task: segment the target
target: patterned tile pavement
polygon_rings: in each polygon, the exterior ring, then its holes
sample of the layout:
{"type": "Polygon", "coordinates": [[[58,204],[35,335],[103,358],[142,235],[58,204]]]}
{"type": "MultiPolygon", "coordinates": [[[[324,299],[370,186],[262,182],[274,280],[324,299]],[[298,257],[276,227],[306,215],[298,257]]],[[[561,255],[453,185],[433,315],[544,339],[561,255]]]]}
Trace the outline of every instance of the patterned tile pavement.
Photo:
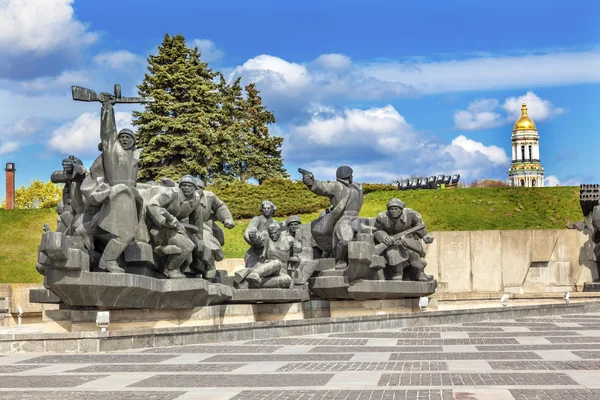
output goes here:
{"type": "Polygon", "coordinates": [[[209,399],[214,400],[398,400],[428,399],[447,400],[498,400],[569,399],[600,400],[600,313],[596,313],[447,325],[258,340],[95,354],[13,354],[0,356],[0,400],[173,400],[209,399]]]}

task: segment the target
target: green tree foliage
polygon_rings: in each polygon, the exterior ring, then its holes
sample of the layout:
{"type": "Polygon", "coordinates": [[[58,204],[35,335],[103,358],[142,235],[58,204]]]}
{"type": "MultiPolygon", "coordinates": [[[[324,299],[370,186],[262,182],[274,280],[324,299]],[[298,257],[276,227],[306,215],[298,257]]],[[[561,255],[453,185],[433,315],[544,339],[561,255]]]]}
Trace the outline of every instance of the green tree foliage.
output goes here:
{"type": "MultiPolygon", "coordinates": [[[[56,207],[62,198],[62,187],[51,182],[43,182],[38,180],[34,180],[29,187],[22,186],[15,190],[15,209],[27,209],[50,208],[56,207]]],[[[6,206],[6,198],[4,198],[0,207],[5,210],[6,206]]]]}
{"type": "Polygon", "coordinates": [[[231,180],[247,181],[253,179],[261,183],[267,179],[288,177],[281,156],[282,137],[270,137],[268,125],[275,122],[274,115],[265,108],[254,83],[242,88],[241,79],[228,83],[221,73],[212,71],[206,62],[201,61],[201,55],[197,48],[187,48],[183,35],[165,36],[156,56],[148,57],[148,72],[138,89],[141,96],[153,96],[157,102],[146,105],[144,112],[134,112],[134,125],[138,126],[138,146],[143,148],[140,164],[139,180],[144,181],[166,177],[176,180],[185,174],[191,174],[212,182],[221,182],[231,180]]]}
{"type": "Polygon", "coordinates": [[[163,42],[158,49],[158,54],[148,56],[148,72],[138,87],[140,96],[153,96],[156,101],[145,106],[145,110],[141,112],[134,112],[134,125],[138,127],[138,147],[143,147],[138,178],[142,181],[166,177],[177,180],[184,174],[206,177],[213,162],[213,149],[217,143],[215,132],[212,125],[217,111],[218,97],[214,81],[215,75],[205,62],[200,61],[200,54],[197,48],[191,49],[186,46],[185,38],[181,35],[170,36],[165,34],[163,42]]]}

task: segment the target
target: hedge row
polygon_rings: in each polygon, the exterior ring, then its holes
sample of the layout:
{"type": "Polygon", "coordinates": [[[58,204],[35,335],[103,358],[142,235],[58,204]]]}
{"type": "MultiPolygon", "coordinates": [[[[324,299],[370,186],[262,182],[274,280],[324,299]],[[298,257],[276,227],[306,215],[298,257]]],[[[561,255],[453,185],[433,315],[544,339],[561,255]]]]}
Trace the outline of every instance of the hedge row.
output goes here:
{"type": "MultiPolygon", "coordinates": [[[[239,181],[209,185],[206,189],[214,192],[218,197],[226,203],[234,218],[250,218],[259,214],[259,208],[262,200],[271,200],[277,208],[275,215],[282,216],[311,213],[319,211],[330,205],[329,199],[325,197],[316,195],[309,191],[301,181],[294,182],[287,179],[274,179],[266,181],[260,185],[255,185],[239,181]]],[[[394,185],[384,184],[363,184],[363,190],[365,194],[376,191],[389,190],[398,190],[394,185]]]]}

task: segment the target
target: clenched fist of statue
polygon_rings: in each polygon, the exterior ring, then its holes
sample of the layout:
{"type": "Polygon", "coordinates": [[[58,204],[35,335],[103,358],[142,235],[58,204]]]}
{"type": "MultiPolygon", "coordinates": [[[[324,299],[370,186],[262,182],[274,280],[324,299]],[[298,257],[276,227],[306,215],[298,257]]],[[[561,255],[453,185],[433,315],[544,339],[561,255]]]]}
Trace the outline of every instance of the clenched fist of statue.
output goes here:
{"type": "Polygon", "coordinates": [[[428,235],[423,238],[423,241],[427,244],[433,243],[434,239],[433,237],[428,235]]]}
{"type": "Polygon", "coordinates": [[[388,246],[390,246],[394,244],[395,242],[394,238],[390,236],[388,236],[384,238],[383,242],[388,246]]]}

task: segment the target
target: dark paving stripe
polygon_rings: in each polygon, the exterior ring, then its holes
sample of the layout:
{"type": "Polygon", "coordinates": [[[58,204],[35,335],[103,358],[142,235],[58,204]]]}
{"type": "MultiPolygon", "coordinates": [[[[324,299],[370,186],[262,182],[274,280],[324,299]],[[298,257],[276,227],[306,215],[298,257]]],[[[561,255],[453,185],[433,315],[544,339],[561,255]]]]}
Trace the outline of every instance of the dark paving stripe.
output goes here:
{"type": "Polygon", "coordinates": [[[45,367],[45,365],[0,365],[0,374],[15,373],[19,373],[25,371],[31,370],[33,369],[45,367]]]}
{"type": "Polygon", "coordinates": [[[267,354],[263,355],[255,354],[241,354],[239,355],[215,355],[199,362],[201,363],[208,362],[292,362],[297,361],[301,362],[314,361],[349,361],[355,354],[267,354]]]}
{"type": "Polygon", "coordinates": [[[407,373],[403,374],[383,374],[379,381],[378,386],[529,386],[531,385],[550,386],[579,385],[565,373],[546,373],[542,374],[538,373],[407,373]]]}
{"type": "Polygon", "coordinates": [[[98,354],[76,355],[52,355],[42,356],[18,362],[17,364],[57,364],[61,363],[65,364],[74,363],[87,363],[91,364],[102,363],[130,363],[134,364],[141,363],[157,363],[177,357],[172,355],[152,355],[135,353],[137,354],[98,354]]]}
{"type": "Polygon", "coordinates": [[[359,347],[345,346],[317,346],[308,351],[311,353],[351,353],[374,352],[439,352],[443,351],[441,346],[418,347],[414,346],[408,347],[384,346],[363,346],[359,347]]]}
{"type": "Polygon", "coordinates": [[[247,344],[259,344],[280,345],[293,345],[291,346],[300,345],[314,346],[317,345],[331,345],[335,346],[346,345],[350,345],[354,346],[359,345],[366,345],[369,339],[330,339],[308,338],[282,338],[280,339],[265,339],[255,340],[247,342],[247,344]]]}
{"type": "Polygon", "coordinates": [[[1,377],[0,382],[0,388],[52,388],[73,387],[105,377],[107,375],[74,375],[70,376],[58,375],[36,375],[22,376],[6,375],[1,377]]]}
{"type": "Polygon", "coordinates": [[[476,346],[478,351],[529,351],[552,350],[579,350],[588,349],[597,350],[600,345],[595,343],[585,343],[581,344],[560,344],[538,345],[517,345],[495,346],[476,346]]]}
{"type": "Polygon", "coordinates": [[[246,346],[239,346],[234,345],[230,346],[222,345],[209,346],[205,345],[192,345],[190,346],[180,346],[164,348],[157,348],[144,351],[144,353],[168,353],[175,354],[198,353],[224,354],[231,353],[271,353],[283,347],[281,346],[254,346],[250,345],[246,346]]]}
{"type": "Polygon", "coordinates": [[[359,371],[436,371],[447,370],[447,364],[443,362],[342,362],[338,363],[294,363],[288,364],[278,369],[277,372],[313,372],[317,371],[322,372],[336,372],[359,371]]]}
{"type": "Polygon", "coordinates": [[[114,391],[110,392],[106,391],[100,392],[68,391],[28,391],[4,391],[0,393],[0,400],[174,400],[186,392],[168,392],[148,391],[144,392],[140,391],[124,391],[118,392],[114,391]]]}
{"type": "Polygon", "coordinates": [[[490,366],[495,370],[560,370],[600,370],[600,361],[489,361],[490,366]]]}
{"type": "Polygon", "coordinates": [[[568,315],[563,315],[562,318],[569,319],[577,318],[594,319],[600,319],[600,315],[596,315],[578,314],[572,314],[568,315]]]}
{"type": "Polygon", "coordinates": [[[408,332],[351,332],[349,333],[339,333],[327,335],[330,337],[339,337],[362,338],[441,338],[441,333],[419,332],[410,333],[408,332]]]}
{"type": "Polygon", "coordinates": [[[396,400],[414,400],[418,399],[439,400],[454,400],[454,398],[452,390],[292,390],[284,391],[276,390],[274,391],[243,391],[229,400],[297,400],[301,399],[306,400],[387,400],[391,399],[396,400]]]}
{"type": "Polygon", "coordinates": [[[557,328],[557,325],[549,323],[521,323],[510,321],[505,321],[501,322],[480,322],[466,323],[462,326],[469,327],[485,326],[492,327],[522,327],[529,328],[533,327],[538,328],[545,328],[548,330],[554,330],[554,328],[557,328]]]}
{"type": "Polygon", "coordinates": [[[98,373],[129,372],[214,372],[230,372],[245,365],[246,364],[203,364],[200,363],[196,364],[151,364],[129,365],[124,364],[106,365],[96,365],[84,367],[67,371],[70,373],[74,372],[81,373],[98,373]]]}
{"type": "Polygon", "coordinates": [[[585,389],[558,389],[554,390],[550,389],[510,389],[511,394],[515,400],[557,400],[561,399],[593,400],[600,400],[600,389],[595,389],[591,390],[585,389]]]}
{"type": "Polygon", "coordinates": [[[573,351],[572,353],[577,356],[583,359],[600,359],[600,351],[573,351]]]}
{"type": "Polygon", "coordinates": [[[552,328],[542,327],[529,327],[529,330],[537,332],[538,331],[544,331],[548,330],[557,331],[574,331],[595,330],[600,330],[600,326],[591,326],[581,325],[577,327],[556,327],[552,328]]]}
{"type": "Polygon", "coordinates": [[[515,338],[493,338],[489,339],[485,338],[470,338],[468,339],[402,339],[398,340],[397,345],[401,346],[420,345],[418,346],[433,345],[489,345],[512,344],[520,344],[515,338]]]}
{"type": "Polygon", "coordinates": [[[500,327],[459,327],[435,326],[433,327],[420,327],[404,328],[400,331],[405,332],[481,332],[494,331],[503,332],[504,330],[500,327]]]}
{"type": "Polygon", "coordinates": [[[400,353],[392,353],[390,356],[389,361],[398,361],[402,360],[407,361],[434,360],[508,360],[506,359],[515,360],[531,359],[536,360],[541,359],[541,356],[533,352],[467,352],[461,353],[457,352],[439,353],[418,353],[414,354],[400,353]]]}
{"type": "Polygon", "coordinates": [[[581,334],[577,332],[567,331],[537,331],[535,332],[496,332],[498,333],[490,332],[480,332],[468,333],[468,336],[473,338],[494,337],[518,337],[533,336],[537,337],[556,336],[581,336],[581,334]]]}
{"type": "Polygon", "coordinates": [[[127,387],[144,387],[148,388],[163,387],[285,387],[324,386],[335,374],[252,374],[236,375],[232,374],[222,375],[212,374],[210,375],[156,375],[150,378],[139,381],[127,387]]]}
{"type": "Polygon", "coordinates": [[[578,323],[582,322],[589,323],[593,323],[600,324],[600,318],[597,322],[593,322],[593,320],[582,318],[573,318],[569,319],[559,318],[524,318],[522,319],[516,319],[517,322],[534,322],[540,323],[538,322],[551,323],[578,323]]]}
{"type": "Polygon", "coordinates": [[[600,342],[600,337],[569,337],[571,338],[565,337],[550,337],[546,339],[548,340],[552,343],[596,343],[600,342]]]}

